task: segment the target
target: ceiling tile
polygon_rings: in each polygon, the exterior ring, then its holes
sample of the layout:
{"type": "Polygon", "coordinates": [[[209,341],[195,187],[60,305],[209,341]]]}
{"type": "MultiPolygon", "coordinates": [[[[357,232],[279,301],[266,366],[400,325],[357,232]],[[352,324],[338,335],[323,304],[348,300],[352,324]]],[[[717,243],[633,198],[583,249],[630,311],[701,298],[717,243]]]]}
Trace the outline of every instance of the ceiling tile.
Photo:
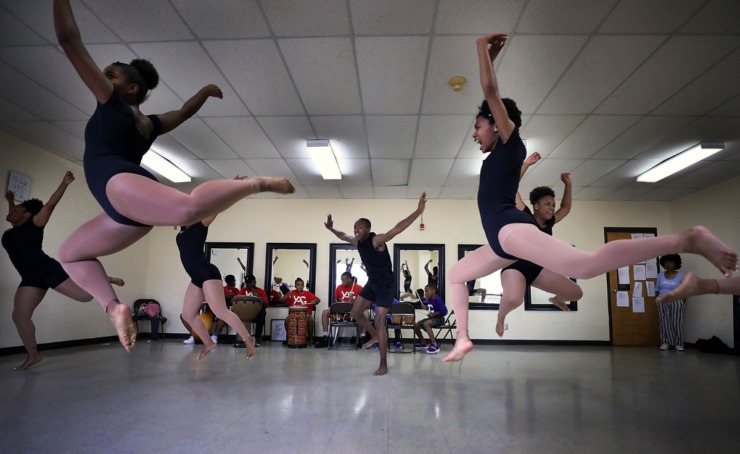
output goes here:
{"type": "Polygon", "coordinates": [[[576,200],[588,201],[591,200],[599,200],[603,197],[613,192],[615,188],[590,187],[586,187],[574,192],[573,199],[576,200]]]}
{"type": "Polygon", "coordinates": [[[367,134],[365,132],[364,118],[361,116],[311,116],[310,120],[316,131],[318,138],[329,139],[333,150],[337,158],[356,159],[369,158],[367,134]]]}
{"type": "MultiPolygon", "coordinates": [[[[580,165],[583,161],[576,159],[556,159],[548,158],[540,161],[534,166],[530,167],[522,179],[520,185],[533,187],[540,186],[558,186],[562,187],[560,180],[560,173],[571,172],[580,165]]],[[[582,185],[582,182],[574,179],[574,185],[582,185]]]]}
{"type": "Polygon", "coordinates": [[[351,38],[317,38],[313,39],[285,39],[277,41],[281,50],[301,98],[309,114],[329,115],[344,114],[357,114],[361,112],[358,78],[356,74],[352,43],[351,38]]]}
{"type": "Polygon", "coordinates": [[[386,115],[384,116],[367,116],[366,121],[370,154],[371,158],[411,158],[413,154],[414,140],[416,134],[417,124],[417,117],[413,116],[400,116],[386,115]]]}
{"type": "Polygon", "coordinates": [[[39,118],[28,111],[20,107],[16,104],[2,98],[0,98],[0,121],[20,121],[39,120],[39,118]]]}
{"type": "Polygon", "coordinates": [[[280,155],[258,123],[253,117],[212,117],[202,119],[226,144],[240,156],[244,158],[279,158],[280,155]]]}
{"type": "Polygon", "coordinates": [[[339,189],[341,194],[343,198],[348,199],[370,199],[374,198],[373,186],[340,186],[339,189]]]}
{"type": "MultiPolygon", "coordinates": [[[[617,188],[625,186],[635,181],[638,176],[661,162],[657,160],[647,160],[641,159],[639,160],[631,160],[626,162],[600,178],[590,183],[591,186],[606,188],[617,188]]],[[[580,185],[581,181],[576,183],[580,185]]]]}
{"type": "Polygon", "coordinates": [[[154,2],[147,0],[129,0],[122,2],[115,0],[97,0],[93,2],[87,2],[87,6],[118,36],[127,41],[139,42],[148,41],[161,41],[193,39],[193,35],[169,2],[154,2]]]}
{"type": "Polygon", "coordinates": [[[447,180],[445,183],[446,186],[462,186],[464,187],[477,186],[479,182],[481,168],[483,159],[465,159],[457,158],[454,162],[447,180]]]}
{"type": "Polygon", "coordinates": [[[2,125],[17,136],[41,148],[55,152],[66,158],[81,161],[84,153],[84,143],[69,133],[50,123],[42,121],[17,121],[15,122],[6,122],[2,125]]]}
{"type": "MultiPolygon", "coordinates": [[[[14,17],[7,13],[0,11],[0,42],[4,46],[24,46],[45,44],[48,42],[30,28],[14,17]]],[[[45,5],[47,10],[52,9],[47,5],[45,5]]]]}
{"type": "Polygon", "coordinates": [[[287,164],[284,159],[250,159],[248,162],[250,167],[256,172],[256,175],[263,176],[280,176],[286,178],[291,181],[294,185],[298,184],[299,180],[287,164]]]}
{"type": "Polygon", "coordinates": [[[603,176],[627,162],[623,160],[586,159],[583,163],[571,171],[571,178],[573,184],[577,184],[580,186],[587,186],[598,180],[603,176]]]}
{"type": "Polygon", "coordinates": [[[411,170],[409,178],[409,186],[417,186],[422,187],[429,185],[441,186],[446,181],[455,159],[414,159],[411,166],[411,170]]]}
{"type": "Polygon", "coordinates": [[[635,187],[623,187],[625,188],[613,189],[598,200],[609,201],[629,201],[634,200],[641,196],[653,188],[645,187],[641,188],[635,187]]]}
{"type": "Polygon", "coordinates": [[[681,32],[688,33],[698,33],[717,34],[722,33],[733,34],[737,34],[737,17],[740,17],[740,3],[733,0],[710,0],[682,27],[681,32]]]}
{"type": "Polygon", "coordinates": [[[274,41],[270,40],[239,40],[237,41],[206,41],[203,45],[229,81],[239,97],[245,102],[248,109],[255,115],[289,115],[304,114],[304,109],[274,41]],[[243,58],[233,58],[237,55],[243,58]]]}
{"type": "Polygon", "coordinates": [[[557,34],[562,33],[590,33],[596,30],[599,25],[613,7],[617,0],[559,0],[555,2],[548,0],[529,0],[519,21],[516,32],[523,33],[557,34]]]}
{"type": "MultiPolygon", "coordinates": [[[[305,189],[310,196],[315,199],[340,199],[343,197],[339,190],[339,186],[332,186],[323,185],[319,186],[306,186],[305,189]]],[[[331,211],[329,206],[326,211],[331,211]]],[[[326,215],[322,213],[322,217],[326,215]]],[[[348,222],[348,220],[343,220],[348,222]]]]}
{"type": "Polygon", "coordinates": [[[308,158],[310,157],[306,149],[307,140],[319,138],[313,131],[307,117],[292,116],[288,117],[258,117],[257,120],[280,154],[284,158],[308,158]]]}
{"type": "Polygon", "coordinates": [[[522,129],[521,136],[526,139],[527,149],[531,152],[538,152],[544,157],[548,156],[559,145],[580,125],[584,122],[586,116],[566,115],[534,115],[526,124],[522,129]]]}
{"type": "Polygon", "coordinates": [[[356,38],[355,42],[363,105],[366,114],[413,114],[419,112],[428,49],[430,41],[428,37],[372,37],[370,38],[356,38]]]}
{"type": "Polygon", "coordinates": [[[368,186],[372,185],[372,181],[371,168],[369,159],[349,159],[337,158],[338,165],[343,176],[343,178],[336,183],[340,186],[368,186]]]}
{"type": "Polygon", "coordinates": [[[591,115],[552,152],[548,157],[567,158],[577,157],[580,158],[587,158],[593,155],[612,140],[640,119],[636,116],[603,116],[591,115]]]}
{"type": "Polygon", "coordinates": [[[203,159],[230,159],[238,157],[201,119],[191,118],[188,121],[169,133],[173,137],[197,156],[203,159]]]}
{"type": "Polygon", "coordinates": [[[701,7],[705,0],[684,0],[677,2],[670,0],[620,0],[599,28],[599,33],[640,34],[667,34],[676,32],[679,26],[683,24],[701,7]]]}
{"type": "Polygon", "coordinates": [[[200,158],[193,153],[193,152],[181,143],[176,140],[171,134],[165,134],[157,137],[151,149],[176,164],[182,161],[189,160],[196,160],[200,158]]]}
{"type": "MultiPolygon", "coordinates": [[[[522,9],[526,3],[518,0],[500,0],[496,1],[484,0],[470,0],[463,2],[456,0],[440,0],[435,21],[435,32],[442,34],[469,34],[481,35],[489,33],[494,30],[504,33],[510,33],[514,24],[516,24],[522,9]]],[[[474,39],[467,38],[472,42],[470,46],[474,48],[474,39]]]]}
{"type": "Polygon", "coordinates": [[[269,0],[261,4],[272,30],[277,37],[298,37],[349,35],[350,29],[346,0],[302,0],[298,2],[291,0],[269,0]]]}
{"type": "Polygon", "coordinates": [[[375,186],[388,186],[407,185],[411,160],[405,159],[371,159],[371,166],[373,178],[373,182],[375,186]]]}
{"type": "Polygon", "coordinates": [[[212,3],[199,0],[173,0],[174,5],[198,38],[205,39],[232,39],[270,37],[270,32],[257,4],[254,0],[219,0],[217,8],[212,3]]]}
{"type": "Polygon", "coordinates": [[[683,188],[659,187],[661,188],[653,188],[646,192],[634,198],[635,201],[670,201],[680,197],[692,191],[691,189],[683,188]]]}
{"type": "Polygon", "coordinates": [[[471,124],[477,108],[484,97],[480,88],[475,40],[469,36],[450,36],[448,37],[435,37],[432,42],[428,69],[423,96],[422,113],[427,114],[447,114],[452,113],[470,116],[471,124]],[[459,91],[454,91],[448,82],[452,76],[461,76],[467,79],[466,85],[459,91]]]}
{"type": "Polygon", "coordinates": [[[376,199],[407,199],[407,186],[377,186],[377,184],[374,188],[374,194],[376,199]]]}
{"type": "Polygon", "coordinates": [[[426,199],[439,199],[442,187],[440,186],[428,186],[430,185],[413,186],[409,185],[407,189],[407,198],[412,199],[419,199],[422,193],[426,193],[426,199]]]}
{"type": "Polygon", "coordinates": [[[668,135],[693,121],[696,117],[678,116],[673,117],[661,116],[648,116],[641,119],[630,127],[622,134],[591,157],[598,159],[630,159],[635,157],[668,135]]]}
{"type": "Polygon", "coordinates": [[[224,179],[233,178],[238,175],[249,178],[260,176],[242,159],[231,159],[227,160],[205,160],[205,164],[209,166],[224,179]]]}
{"type": "Polygon", "coordinates": [[[444,199],[469,199],[475,195],[477,191],[477,188],[473,186],[444,186],[439,194],[439,198],[444,199]]]}
{"type": "Polygon", "coordinates": [[[470,126],[472,120],[470,115],[460,116],[434,116],[424,115],[420,117],[419,130],[417,135],[415,157],[430,158],[453,158],[457,156],[462,145],[461,138],[466,138],[466,134],[470,126]]]}
{"type": "Polygon", "coordinates": [[[435,0],[407,0],[400,2],[396,0],[349,0],[354,34],[360,35],[393,35],[426,34],[432,32],[432,22],[435,5],[435,0]]]}
{"type": "MultiPolygon", "coordinates": [[[[177,162],[177,166],[189,175],[200,182],[221,179],[224,177],[216,171],[210,166],[203,161],[195,159],[197,160],[185,160],[177,162]]],[[[237,174],[232,174],[225,177],[228,179],[233,178],[237,174]]]]}
{"type": "Polygon", "coordinates": [[[311,159],[300,158],[302,159],[294,158],[285,159],[285,161],[292,171],[294,175],[298,178],[298,184],[305,186],[316,186],[322,184],[326,181],[322,177],[318,168],[311,159]]]}

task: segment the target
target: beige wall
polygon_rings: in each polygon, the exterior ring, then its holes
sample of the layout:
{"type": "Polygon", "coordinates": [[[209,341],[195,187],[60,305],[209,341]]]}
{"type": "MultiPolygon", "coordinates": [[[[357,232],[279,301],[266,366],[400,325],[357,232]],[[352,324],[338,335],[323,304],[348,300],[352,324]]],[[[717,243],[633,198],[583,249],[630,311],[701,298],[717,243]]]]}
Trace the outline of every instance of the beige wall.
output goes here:
{"type": "MultiPolygon", "coordinates": [[[[337,228],[350,232],[357,217],[369,217],[376,232],[386,231],[416,208],[416,200],[299,200],[287,198],[279,200],[253,198],[243,200],[219,217],[210,228],[209,241],[255,242],[254,272],[261,287],[265,273],[265,243],[270,242],[316,242],[317,246],[316,292],[325,308],[330,294],[328,282],[330,243],[339,241],[322,226],[326,216],[331,211],[337,228]],[[284,213],[302,213],[298,226],[284,213]]],[[[732,227],[740,221],[738,213],[725,210],[740,185],[740,178],[670,203],[576,202],[570,215],[555,228],[555,236],[582,249],[591,250],[603,244],[604,227],[656,227],[659,234],[666,234],[698,222],[708,226],[740,250],[740,242],[732,227]]],[[[119,293],[122,301],[129,303],[140,297],[152,297],[162,302],[164,316],[168,316],[167,333],[185,333],[178,320],[182,296],[189,281],[179,262],[175,239],[177,229],[159,227],[132,248],[103,261],[110,273],[124,277],[128,283],[119,293]]],[[[33,177],[32,195],[46,200],[56,187],[67,169],[73,170],[79,179],[70,188],[46,230],[45,249],[53,257],[64,238],[86,219],[98,213],[100,209],[87,191],[81,168],[39,149],[0,133],[0,145],[3,154],[0,170],[5,175],[12,169],[33,177]]],[[[508,316],[509,329],[505,339],[570,340],[609,340],[609,326],[605,277],[578,281],[585,293],[577,312],[570,313],[517,310],[508,316]]],[[[398,243],[440,243],[446,245],[446,270],[457,261],[457,243],[482,243],[484,238],[474,200],[429,200],[424,217],[426,230],[420,231],[417,223],[396,238],[398,243]]],[[[40,343],[113,335],[113,331],[98,304],[76,303],[50,291],[34,317],[40,343]]],[[[730,297],[698,297],[688,305],[685,334],[688,342],[716,334],[728,343],[733,342],[730,297]]],[[[0,257],[0,348],[21,345],[11,319],[13,293],[20,279],[4,252],[0,257]]],[[[495,339],[496,311],[473,311],[471,315],[471,337],[479,339],[495,339]]],[[[703,260],[686,256],[684,269],[717,276],[703,260]]],[[[284,318],[283,310],[267,317],[284,318]]]]}

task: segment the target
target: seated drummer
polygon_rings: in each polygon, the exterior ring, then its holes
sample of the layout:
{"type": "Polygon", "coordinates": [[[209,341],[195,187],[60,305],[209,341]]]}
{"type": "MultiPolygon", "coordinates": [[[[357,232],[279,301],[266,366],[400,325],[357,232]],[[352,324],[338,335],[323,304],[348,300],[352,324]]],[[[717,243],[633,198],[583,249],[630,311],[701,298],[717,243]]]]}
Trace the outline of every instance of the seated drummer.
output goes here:
{"type": "MultiPolygon", "coordinates": [[[[232,306],[232,300],[234,296],[238,295],[239,289],[236,285],[236,279],[234,275],[229,274],[224,277],[224,281],[226,285],[224,287],[224,293],[226,305],[229,310],[232,306]]],[[[214,330],[211,334],[211,338],[218,337],[221,333],[226,325],[225,321],[218,319],[214,325],[214,330]]]]}
{"type": "MultiPolygon", "coordinates": [[[[348,303],[354,303],[356,296],[362,291],[363,287],[357,284],[350,272],[344,272],[341,276],[341,284],[336,288],[334,296],[334,302],[339,303],[343,302],[348,303]]],[[[325,309],[322,313],[322,323],[323,335],[321,339],[317,340],[314,346],[317,348],[324,348],[328,347],[329,342],[329,325],[330,309],[325,309]]],[[[370,318],[370,312],[368,308],[366,311],[366,316],[370,318]]],[[[363,337],[366,333],[362,333],[363,337]]]]}
{"type": "MultiPolygon", "coordinates": [[[[309,316],[313,313],[314,306],[320,303],[320,299],[310,291],[304,289],[305,283],[301,278],[297,278],[294,283],[295,285],[294,289],[285,294],[281,299],[281,302],[285,302],[289,307],[296,306],[302,306],[307,308],[309,316]]],[[[287,318],[284,325],[287,333],[287,318]]],[[[310,316],[308,322],[312,325],[312,320],[310,316]]],[[[312,331],[312,326],[309,327],[309,331],[312,331]]]]}
{"type": "Polygon", "coordinates": [[[425,286],[425,296],[422,300],[428,311],[427,317],[417,322],[414,326],[415,335],[419,338],[420,342],[416,344],[416,348],[427,348],[427,353],[435,354],[439,351],[439,347],[434,336],[433,329],[444,324],[444,318],[448,311],[444,302],[437,293],[437,286],[433,284],[425,286]],[[422,329],[426,331],[429,337],[430,343],[425,345],[423,336],[422,329]]]}
{"type": "Polygon", "coordinates": [[[246,295],[258,297],[262,300],[262,307],[259,314],[255,320],[256,326],[254,336],[256,340],[256,346],[260,348],[260,342],[263,333],[266,315],[266,308],[269,303],[267,294],[264,290],[256,286],[256,277],[251,274],[245,275],[244,287],[238,293],[239,296],[246,295]]]}

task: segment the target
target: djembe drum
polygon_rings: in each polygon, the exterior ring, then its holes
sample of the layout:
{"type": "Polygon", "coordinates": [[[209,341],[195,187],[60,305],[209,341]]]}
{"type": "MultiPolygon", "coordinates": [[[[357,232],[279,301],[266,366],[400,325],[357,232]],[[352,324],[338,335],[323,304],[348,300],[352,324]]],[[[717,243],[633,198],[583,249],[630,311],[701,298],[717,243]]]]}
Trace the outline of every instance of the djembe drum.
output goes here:
{"type": "MultiPolygon", "coordinates": [[[[237,295],[232,300],[232,312],[238,316],[244,325],[247,331],[251,333],[251,323],[258,317],[262,307],[262,300],[258,297],[250,295],[237,295]]],[[[234,347],[245,347],[244,341],[241,336],[237,333],[234,347]]]]}
{"type": "Polygon", "coordinates": [[[287,321],[287,346],[291,348],[306,348],[308,344],[308,308],[304,306],[290,306],[287,321]]]}
{"type": "MultiPolygon", "coordinates": [[[[198,317],[200,317],[202,321],[205,326],[206,331],[210,333],[213,323],[215,317],[213,313],[210,309],[207,303],[203,303],[200,307],[198,313],[198,317]]],[[[203,342],[195,331],[191,329],[191,333],[193,337],[196,342],[203,342]]]]}

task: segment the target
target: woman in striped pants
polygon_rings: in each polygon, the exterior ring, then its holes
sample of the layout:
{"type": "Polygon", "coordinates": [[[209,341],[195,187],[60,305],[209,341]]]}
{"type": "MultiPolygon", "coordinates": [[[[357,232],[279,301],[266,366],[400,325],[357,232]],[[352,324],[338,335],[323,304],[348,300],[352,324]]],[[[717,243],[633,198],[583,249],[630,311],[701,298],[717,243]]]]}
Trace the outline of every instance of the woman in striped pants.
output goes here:
{"type": "MultiPolygon", "coordinates": [[[[682,334],[684,311],[684,299],[675,299],[665,300],[661,299],[657,304],[659,315],[660,324],[661,350],[667,350],[671,345],[679,351],[684,351],[682,334]]],[[[681,267],[681,257],[677,254],[670,254],[660,257],[659,263],[665,270],[659,274],[656,283],[656,292],[659,296],[664,295],[679,286],[684,278],[684,274],[678,271],[681,267]]]]}

